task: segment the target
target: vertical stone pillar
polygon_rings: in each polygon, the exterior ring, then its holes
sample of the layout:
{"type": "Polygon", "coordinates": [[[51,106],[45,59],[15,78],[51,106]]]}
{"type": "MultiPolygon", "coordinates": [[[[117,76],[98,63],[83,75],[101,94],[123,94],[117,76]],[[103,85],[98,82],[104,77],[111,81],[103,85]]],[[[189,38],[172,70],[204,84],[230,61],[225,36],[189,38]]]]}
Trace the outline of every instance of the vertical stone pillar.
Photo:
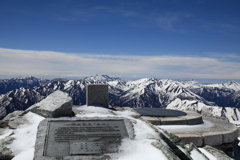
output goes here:
{"type": "Polygon", "coordinates": [[[107,107],[108,107],[108,85],[106,84],[89,84],[88,86],[87,84],[86,93],[86,100],[87,106],[94,105],[101,105],[107,107]]]}

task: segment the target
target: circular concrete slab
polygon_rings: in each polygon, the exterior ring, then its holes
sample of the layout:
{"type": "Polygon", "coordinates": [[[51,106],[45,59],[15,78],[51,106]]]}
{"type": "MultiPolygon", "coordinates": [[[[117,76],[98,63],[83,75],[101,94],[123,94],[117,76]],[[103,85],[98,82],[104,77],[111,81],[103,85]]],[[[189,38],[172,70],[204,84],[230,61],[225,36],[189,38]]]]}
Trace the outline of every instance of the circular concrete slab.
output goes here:
{"type": "Polygon", "coordinates": [[[161,117],[145,116],[140,116],[144,119],[155,125],[192,125],[201,124],[203,123],[202,116],[200,114],[193,112],[191,112],[187,111],[185,116],[169,117],[161,117]]]}
{"type": "Polygon", "coordinates": [[[219,119],[215,119],[208,117],[204,117],[204,122],[203,124],[195,125],[170,125],[172,126],[166,125],[159,125],[158,127],[163,129],[176,135],[181,138],[181,139],[184,143],[188,144],[192,141],[196,146],[201,147],[199,146],[209,145],[211,146],[225,144],[230,143],[237,139],[238,135],[238,128],[234,125],[228,122],[219,119]]]}
{"type": "Polygon", "coordinates": [[[132,108],[136,111],[143,116],[147,116],[160,117],[172,117],[185,116],[186,114],[185,112],[181,111],[168,109],[156,108],[132,108]]]}

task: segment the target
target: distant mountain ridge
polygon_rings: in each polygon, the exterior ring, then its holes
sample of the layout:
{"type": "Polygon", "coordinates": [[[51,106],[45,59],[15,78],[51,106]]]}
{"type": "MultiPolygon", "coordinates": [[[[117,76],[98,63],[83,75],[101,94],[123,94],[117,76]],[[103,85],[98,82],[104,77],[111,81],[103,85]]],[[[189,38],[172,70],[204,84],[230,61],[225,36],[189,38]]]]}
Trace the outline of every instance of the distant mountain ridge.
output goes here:
{"type": "MultiPolygon", "coordinates": [[[[104,75],[95,75],[97,76],[92,76],[79,80],[74,80],[58,79],[51,81],[45,80],[38,80],[36,87],[22,87],[8,92],[4,94],[0,95],[0,119],[12,112],[16,110],[23,110],[38,102],[50,94],[57,90],[60,90],[69,94],[73,99],[73,103],[76,105],[81,105],[86,104],[86,84],[109,84],[109,104],[112,106],[129,107],[140,108],[144,107],[155,108],[165,108],[172,102],[177,99],[188,101],[195,101],[200,102],[208,106],[231,107],[240,108],[240,84],[236,82],[231,82],[224,84],[208,85],[204,85],[194,81],[177,81],[166,79],[145,78],[131,81],[126,81],[119,78],[115,78],[104,75]]],[[[16,81],[8,80],[10,81],[4,83],[14,86],[18,86],[16,81]],[[11,84],[12,81],[14,85],[11,84]]],[[[19,81],[20,83],[25,82],[24,78],[19,81]]],[[[30,81],[35,82],[33,76],[30,81]]]]}
{"type": "Polygon", "coordinates": [[[0,80],[0,94],[4,94],[12,90],[22,87],[33,87],[43,85],[51,81],[49,80],[36,78],[34,77],[17,77],[19,78],[6,79],[0,80]]]}

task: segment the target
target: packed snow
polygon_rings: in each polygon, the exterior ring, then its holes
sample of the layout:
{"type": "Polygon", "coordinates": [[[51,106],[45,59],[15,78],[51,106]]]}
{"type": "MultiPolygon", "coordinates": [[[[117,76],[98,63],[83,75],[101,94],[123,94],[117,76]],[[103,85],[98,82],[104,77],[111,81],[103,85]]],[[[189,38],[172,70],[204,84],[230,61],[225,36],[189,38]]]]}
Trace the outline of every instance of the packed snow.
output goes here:
{"type": "Polygon", "coordinates": [[[195,149],[194,148],[191,152],[190,156],[194,159],[194,157],[198,157],[198,160],[207,160],[206,157],[205,157],[201,154],[195,149]]]}
{"type": "MultiPolygon", "coordinates": [[[[118,153],[109,154],[113,159],[130,160],[136,159],[141,160],[151,159],[152,160],[167,159],[163,153],[159,150],[150,144],[154,141],[153,140],[148,138],[159,138],[159,135],[151,128],[145,123],[143,121],[136,119],[134,119],[137,122],[134,126],[136,136],[134,140],[132,140],[125,138],[122,143],[120,148],[118,148],[122,151],[118,153]],[[147,155],[146,153],[147,150],[147,155]]],[[[80,106],[82,107],[74,107],[73,110],[83,111],[76,115],[78,117],[125,117],[131,119],[133,119],[132,114],[133,115],[137,115],[136,114],[130,111],[125,111],[121,112],[113,111],[104,108],[91,106],[90,107],[84,106],[80,106]]]]}
{"type": "Polygon", "coordinates": [[[11,129],[5,129],[1,134],[3,135],[0,135],[0,140],[6,137],[7,136],[8,136],[13,133],[13,130],[11,129]]]}
{"type": "Polygon", "coordinates": [[[14,134],[11,136],[15,138],[15,139],[12,144],[11,143],[8,147],[13,151],[16,156],[12,159],[15,160],[32,160],[33,158],[34,153],[34,149],[36,138],[37,129],[38,125],[44,118],[34,113],[30,112],[24,115],[24,117],[30,122],[18,127],[18,129],[14,130],[14,134]]]}
{"type": "Polygon", "coordinates": [[[209,158],[209,160],[217,160],[217,158],[215,157],[210,153],[204,149],[202,148],[198,148],[199,150],[209,158]]]}

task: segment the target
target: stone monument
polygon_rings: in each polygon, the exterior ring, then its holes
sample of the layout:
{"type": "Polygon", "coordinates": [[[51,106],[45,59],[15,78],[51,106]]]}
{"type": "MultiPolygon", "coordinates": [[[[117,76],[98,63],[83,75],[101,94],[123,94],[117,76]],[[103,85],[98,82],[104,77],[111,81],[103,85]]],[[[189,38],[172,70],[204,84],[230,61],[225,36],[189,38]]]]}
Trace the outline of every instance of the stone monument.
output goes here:
{"type": "Polygon", "coordinates": [[[105,107],[108,107],[108,85],[106,84],[89,84],[88,86],[87,84],[86,93],[86,100],[87,106],[94,105],[101,105],[105,107]]]}
{"type": "MultiPolygon", "coordinates": [[[[96,118],[83,117],[81,118],[77,117],[71,118],[48,118],[44,120],[39,124],[38,129],[37,137],[35,147],[34,160],[78,160],[97,160],[108,159],[106,153],[112,153],[117,152],[123,138],[128,138],[133,139],[135,135],[133,126],[130,120],[124,118],[118,117],[96,118]]],[[[100,105],[104,107],[108,107],[108,85],[91,85],[93,84],[87,86],[87,90],[86,95],[87,105],[100,105]]]]}
{"type": "Polygon", "coordinates": [[[113,153],[118,151],[118,147],[122,144],[121,143],[122,138],[128,138],[133,139],[135,135],[133,126],[130,120],[123,118],[109,118],[90,118],[86,117],[80,118],[76,117],[72,118],[68,118],[67,117],[54,119],[55,118],[48,118],[44,120],[39,124],[38,129],[37,137],[35,147],[34,160],[52,160],[55,158],[66,160],[75,159],[99,159],[107,153],[113,153]]]}

